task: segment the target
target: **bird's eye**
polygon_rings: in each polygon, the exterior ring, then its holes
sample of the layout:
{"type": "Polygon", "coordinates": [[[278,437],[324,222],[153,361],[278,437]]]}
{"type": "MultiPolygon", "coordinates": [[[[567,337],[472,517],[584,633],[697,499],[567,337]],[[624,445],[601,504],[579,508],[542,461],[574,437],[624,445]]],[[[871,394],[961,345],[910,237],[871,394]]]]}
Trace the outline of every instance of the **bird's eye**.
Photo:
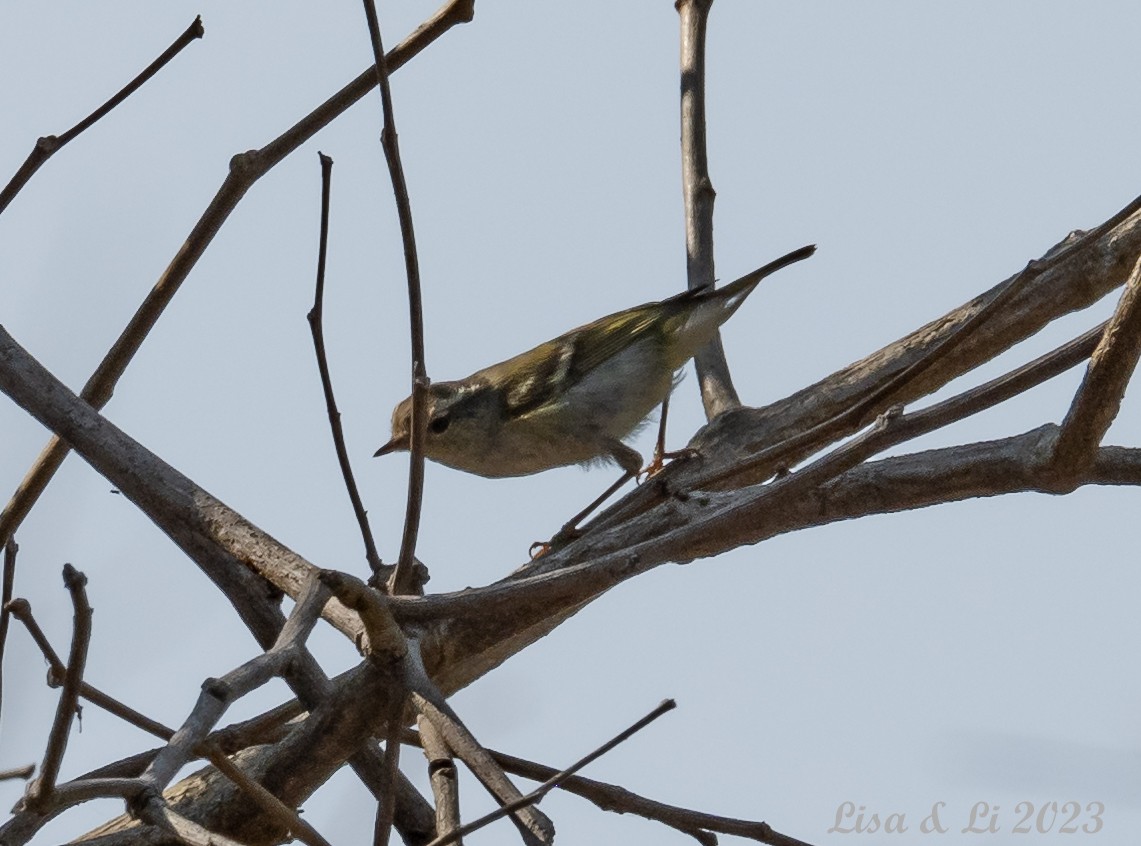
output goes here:
{"type": "Polygon", "coordinates": [[[428,427],[430,432],[434,434],[442,434],[448,429],[450,422],[450,417],[444,413],[431,419],[428,427]]]}

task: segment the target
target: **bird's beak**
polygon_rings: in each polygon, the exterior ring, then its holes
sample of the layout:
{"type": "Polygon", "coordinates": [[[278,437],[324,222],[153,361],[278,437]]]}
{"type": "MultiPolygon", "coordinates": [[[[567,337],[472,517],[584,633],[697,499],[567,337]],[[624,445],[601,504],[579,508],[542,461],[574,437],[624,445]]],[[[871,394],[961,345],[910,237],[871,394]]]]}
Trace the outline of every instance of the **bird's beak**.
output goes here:
{"type": "Polygon", "coordinates": [[[391,440],[382,446],[374,453],[374,457],[377,457],[398,451],[406,451],[410,448],[409,437],[401,437],[393,436],[391,440]]]}

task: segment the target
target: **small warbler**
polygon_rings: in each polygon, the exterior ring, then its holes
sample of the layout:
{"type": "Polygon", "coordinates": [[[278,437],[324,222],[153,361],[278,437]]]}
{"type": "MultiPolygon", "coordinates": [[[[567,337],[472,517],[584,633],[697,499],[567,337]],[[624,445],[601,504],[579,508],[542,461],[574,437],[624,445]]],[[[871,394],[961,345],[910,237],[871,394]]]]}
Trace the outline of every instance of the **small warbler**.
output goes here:
{"type": "MultiPolygon", "coordinates": [[[[428,392],[424,456],[438,463],[487,477],[506,477],[530,474],[565,465],[614,460],[630,478],[642,468],[642,455],[622,442],[671,393],[677,371],[712,339],[718,327],[730,317],[764,277],[812,255],[816,246],[807,246],[790,253],[721,288],[705,287],[621,311],[580,327],[507,360],[482,369],[463,379],[431,383],[428,392]]],[[[395,407],[391,421],[391,439],[376,452],[376,456],[410,449],[412,398],[408,397],[395,407]]]]}

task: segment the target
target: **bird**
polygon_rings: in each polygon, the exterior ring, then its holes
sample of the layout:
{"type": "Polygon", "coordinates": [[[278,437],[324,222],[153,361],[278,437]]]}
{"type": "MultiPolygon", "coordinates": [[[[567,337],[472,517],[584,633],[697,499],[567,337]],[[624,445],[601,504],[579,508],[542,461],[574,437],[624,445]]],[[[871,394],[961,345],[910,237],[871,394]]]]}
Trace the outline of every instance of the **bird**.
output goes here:
{"type": "MultiPolygon", "coordinates": [[[[424,454],[427,459],[459,470],[491,478],[523,476],[566,465],[615,462],[625,475],[584,513],[642,470],[642,455],[624,442],[671,393],[680,369],[708,342],[766,276],[814,254],[815,244],[791,252],[722,287],[706,286],[611,314],[574,329],[504,361],[485,367],[460,380],[432,382],[427,390],[424,454]]],[[[411,395],[396,405],[391,418],[391,438],[375,452],[375,456],[411,449],[411,395]]]]}

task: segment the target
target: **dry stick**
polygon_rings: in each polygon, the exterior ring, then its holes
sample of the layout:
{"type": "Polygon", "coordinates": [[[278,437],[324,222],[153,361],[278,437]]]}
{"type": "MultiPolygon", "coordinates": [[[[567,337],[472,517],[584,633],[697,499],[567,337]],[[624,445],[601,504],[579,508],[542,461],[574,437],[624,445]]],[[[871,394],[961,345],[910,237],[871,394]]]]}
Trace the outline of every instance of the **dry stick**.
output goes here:
{"type": "Polygon", "coordinates": [[[0,781],[9,780],[21,779],[25,780],[31,777],[35,770],[34,764],[29,764],[22,767],[9,769],[0,770],[0,781]]]}
{"type": "Polygon", "coordinates": [[[307,317],[310,327],[335,450],[342,475],[363,538],[367,563],[375,576],[383,566],[376,548],[367,515],[355,481],[345,442],[340,413],[336,404],[326,353],[323,330],[323,301],[328,238],[332,159],[323,153],[319,153],[322,181],[319,249],[314,304],[307,317]]]}
{"type": "Polygon", "coordinates": [[[396,807],[396,798],[393,786],[399,764],[400,750],[399,736],[402,728],[401,721],[407,697],[394,697],[386,715],[385,762],[380,788],[381,792],[374,821],[374,846],[388,846],[390,839],[396,807]]]}
{"type": "Polygon", "coordinates": [[[536,804],[564,779],[571,776],[645,727],[662,715],[676,707],[676,701],[667,698],[652,711],[625,730],[567,768],[551,776],[530,793],[482,817],[432,841],[428,846],[444,846],[507,815],[525,807],[536,804]]]}
{"type": "MultiPolygon", "coordinates": [[[[84,681],[81,683],[79,693],[80,697],[133,725],[163,740],[168,740],[174,734],[173,730],[129,707],[84,681]]],[[[29,632],[49,667],[48,682],[51,687],[59,687],[66,677],[66,667],[53,648],[32,613],[30,604],[24,599],[18,599],[7,604],[13,616],[17,618],[29,632]]]]}
{"type": "MultiPolygon", "coordinates": [[[[297,580],[288,585],[289,594],[296,597],[303,585],[302,578],[315,568],[252,526],[125,435],[69,391],[20,348],[0,326],[0,380],[11,397],[48,426],[72,439],[90,463],[124,490],[141,509],[168,531],[174,541],[214,580],[264,646],[271,645],[285,624],[283,615],[256,574],[247,569],[252,562],[270,554],[298,565],[297,580]],[[138,487],[151,472],[164,479],[164,484],[145,495],[138,487]],[[263,545],[243,543],[251,535],[263,545]]],[[[311,655],[301,650],[287,682],[311,709],[345,684],[332,685],[311,655]]],[[[404,833],[432,832],[434,817],[431,807],[403,777],[398,784],[401,799],[399,821],[404,833]]],[[[374,746],[367,744],[353,752],[350,763],[372,791],[376,789],[381,759],[374,746]]],[[[341,737],[352,733],[364,742],[371,732],[362,719],[342,721],[341,737]]],[[[357,632],[360,620],[340,607],[329,615],[340,626],[352,621],[347,631],[357,632]]],[[[323,770],[319,767],[306,771],[306,778],[290,782],[294,790],[315,782],[323,770]]],[[[339,735],[335,729],[322,739],[339,735]]]]}
{"type": "Polygon", "coordinates": [[[4,553],[2,583],[0,590],[0,707],[3,702],[3,662],[6,650],[6,642],[11,613],[8,605],[12,598],[14,583],[16,558],[19,548],[14,539],[10,538],[4,544],[4,553]]]}
{"type": "MultiPolygon", "coordinates": [[[[70,806],[92,798],[118,796],[129,800],[138,794],[138,779],[162,749],[154,749],[93,770],[57,787],[52,807],[43,815],[20,812],[0,829],[0,843],[24,842],[40,827],[70,806]]],[[[294,701],[252,720],[211,733],[194,751],[215,763],[214,754],[225,755],[252,745],[278,742],[284,734],[280,721],[290,719],[300,711],[298,704],[294,701]]],[[[274,807],[269,807],[268,800],[256,791],[265,791],[259,785],[255,791],[249,791],[250,798],[272,817],[284,822],[283,813],[294,813],[273,796],[274,807]]],[[[243,775],[230,780],[245,790],[249,778],[243,775]]],[[[164,734],[159,735],[166,741],[174,734],[173,730],[162,727],[164,734]]],[[[288,830],[304,830],[305,823],[285,825],[288,830]]],[[[218,769],[229,778],[231,773],[224,765],[218,769]]]]}
{"type": "Polygon", "coordinates": [[[418,738],[428,763],[428,772],[435,802],[437,832],[441,835],[449,834],[460,826],[459,800],[459,791],[457,773],[451,750],[432,721],[421,714],[417,716],[418,738]]]}
{"type": "Polygon", "coordinates": [[[1094,243],[1119,224],[1141,209],[1141,197],[1137,197],[1117,213],[1101,224],[1042,260],[1032,261],[1003,287],[995,296],[916,362],[898,373],[847,410],[804,433],[760,452],[726,471],[699,478],[695,486],[704,487],[744,473],[768,462],[779,461],[779,456],[788,456],[823,432],[837,438],[853,429],[879,406],[889,402],[892,395],[945,358],[974,332],[1043,273],[1075,256],[1086,246],[1094,243]]]}
{"type": "Polygon", "coordinates": [[[74,614],[74,628],[68,663],[56,712],[39,776],[29,788],[26,800],[28,806],[34,809],[51,798],[66,748],[72,720],[77,710],[80,687],[90,642],[92,610],[88,602],[85,589],[86,577],[69,564],[64,564],[63,579],[71,597],[74,614]]]}
{"type": "MultiPolygon", "coordinates": [[[[204,741],[203,749],[213,747],[228,755],[234,754],[251,746],[277,743],[285,737],[288,731],[287,723],[304,712],[298,700],[293,700],[254,718],[211,732],[204,741]]],[[[110,777],[121,778],[138,777],[161,750],[161,747],[130,756],[100,767],[79,776],[75,780],[110,777]]],[[[163,740],[168,740],[174,733],[174,729],[166,729],[166,736],[156,735],[163,740]]]]}
{"type": "Polygon", "coordinates": [[[136,77],[104,104],[69,130],[59,136],[51,135],[39,138],[32,152],[4,188],[0,190],[0,212],[1,214],[42,165],[57,151],[104,116],[152,77],[193,41],[203,36],[204,31],[200,15],[162,54],[136,77]]]}
{"type": "MultiPolygon", "coordinates": [[[[688,286],[690,290],[713,286],[715,282],[713,232],[713,212],[716,193],[709,174],[706,137],[705,84],[705,44],[708,15],[713,0],[677,0],[676,7],[679,14],[681,91],[680,104],[682,181],[685,215],[688,286]]],[[[718,330],[711,342],[696,354],[694,360],[704,408],[708,421],[727,410],[741,406],[733,384],[718,330]]]]}
{"type": "MultiPolygon", "coordinates": [[[[212,733],[204,743],[229,754],[251,745],[274,742],[281,738],[284,724],[302,713],[304,709],[296,699],[254,718],[212,733]]],[[[80,697],[134,726],[164,741],[169,741],[176,731],[143,714],[84,681],[80,688],[80,697]]],[[[37,623],[26,600],[20,599],[11,603],[12,613],[29,631],[49,666],[48,681],[50,686],[56,687],[62,684],[66,668],[37,623]]],[[[141,773],[148,761],[136,755],[126,761],[144,763],[137,771],[141,773]]],[[[154,757],[158,749],[141,755],[154,757]]],[[[106,767],[82,777],[93,777],[106,767]]]]}
{"type": "Polygon", "coordinates": [[[218,748],[206,742],[201,745],[207,753],[207,758],[215,768],[247,794],[266,815],[275,820],[286,830],[288,836],[292,836],[311,846],[332,846],[329,842],[314,828],[303,819],[296,810],[290,808],[271,792],[247,775],[237,766],[218,748]]]}
{"type": "MultiPolygon", "coordinates": [[[[229,173],[181,248],[83,388],[80,396],[98,411],[108,402],[118,381],[145,338],[180,286],[246,192],[259,178],[368,92],[376,84],[374,70],[370,68],[294,126],[262,148],[237,155],[231,160],[229,173]]],[[[0,515],[0,542],[9,538],[27,515],[67,455],[70,447],[57,436],[52,436],[0,515]]],[[[401,67],[455,25],[473,19],[473,0],[449,0],[437,13],[393,50],[387,59],[390,71],[401,67]]]]}
{"type": "MultiPolygon", "coordinates": [[[[453,753],[464,762],[483,786],[501,805],[513,803],[522,797],[521,793],[466,726],[429,678],[423,664],[418,641],[412,641],[405,665],[407,686],[411,693],[411,699],[418,712],[431,720],[453,753]]],[[[549,818],[535,807],[522,807],[510,815],[526,844],[548,844],[554,839],[554,828],[549,818]]]]}
{"type": "Polygon", "coordinates": [[[284,675],[311,631],[329,595],[315,576],[310,579],[274,645],[264,653],[253,658],[218,679],[209,679],[203,683],[199,699],[191,713],[165,747],[148,767],[141,778],[160,793],[181,768],[192,759],[196,748],[206,737],[234,701],[275,678],[284,675]]]}
{"type": "MultiPolygon", "coordinates": [[[[390,609],[391,599],[369,588],[350,574],[323,569],[319,578],[345,606],[359,612],[368,636],[370,659],[389,675],[399,674],[399,680],[392,679],[404,688],[418,712],[433,722],[450,748],[466,763],[476,777],[500,804],[507,804],[523,796],[482,747],[431,681],[423,665],[418,641],[406,639],[390,609]]],[[[526,808],[512,817],[527,844],[547,844],[553,836],[553,828],[549,820],[535,809],[526,808]]],[[[400,745],[393,740],[400,735],[391,727],[395,720],[389,719],[389,742],[393,751],[400,745]]],[[[382,834],[382,820],[378,812],[378,836],[382,834]]]]}
{"type": "Polygon", "coordinates": [[[188,846],[245,846],[237,841],[210,830],[171,809],[160,797],[152,796],[141,804],[135,811],[139,819],[165,832],[188,846]]]}
{"type": "Polygon", "coordinates": [[[408,495],[404,528],[398,561],[388,585],[390,594],[411,593],[415,550],[420,521],[424,476],[424,439],[426,428],[426,407],[428,379],[426,371],[421,287],[414,229],[406,180],[402,167],[389,83],[389,73],[382,45],[380,28],[373,0],[363,0],[375,62],[375,70],[382,103],[383,123],[381,139],[398,213],[405,262],[409,303],[412,373],[412,392],[410,460],[408,495]]]}
{"type": "Polygon", "coordinates": [[[930,350],[918,361],[896,374],[861,400],[844,411],[808,430],[763,450],[730,468],[701,476],[695,481],[690,490],[706,489],[747,473],[758,466],[777,463],[812,443],[840,437],[844,431],[855,427],[875,408],[909,382],[945,358],[1042,271],[1028,267],[989,302],[930,350]]]}
{"type": "MultiPolygon", "coordinates": [[[[401,667],[410,649],[403,634],[387,606],[387,598],[378,591],[370,590],[363,582],[348,574],[325,569],[318,574],[319,579],[345,606],[359,612],[368,639],[367,656],[394,686],[404,688],[401,667]]],[[[394,696],[386,714],[387,736],[384,754],[384,764],[377,790],[379,795],[374,826],[374,846],[386,846],[389,840],[396,808],[393,786],[397,776],[400,744],[398,740],[404,707],[408,697],[406,689],[402,689],[399,695],[394,696]]]]}
{"type": "Polygon", "coordinates": [[[310,846],[329,846],[326,840],[287,806],[263,787],[254,783],[213,745],[206,742],[207,735],[233,701],[285,672],[312,630],[328,597],[317,578],[312,578],[309,582],[275,644],[269,651],[245,663],[220,679],[207,681],[195,709],[167,745],[158,753],[139,779],[140,785],[150,795],[159,795],[182,766],[189,762],[195,753],[205,753],[217,769],[243,789],[265,813],[310,846]]]}
{"type": "Polygon", "coordinates": [[[1124,291],[1097,348],[1093,353],[1084,378],[1063,421],[1055,450],[1052,472],[1056,476],[1060,491],[1069,492],[1076,488],[1077,482],[1093,465],[1099,446],[1120,408],[1121,401],[1141,354],[1141,259],[1138,259],[1126,283],[1124,291]]]}
{"type": "MultiPolygon", "coordinates": [[[[602,810],[618,813],[632,813],[666,825],[694,837],[704,844],[715,846],[716,838],[710,832],[739,836],[778,846],[810,846],[800,841],[775,831],[765,822],[736,819],[683,808],[649,799],[620,786],[576,775],[559,780],[558,787],[593,803],[602,810]]],[[[558,773],[555,768],[490,749],[489,753],[508,772],[537,781],[550,779],[558,773]]],[[[404,735],[405,742],[427,748],[427,740],[422,730],[419,735],[409,730],[404,735]]]]}
{"type": "MultiPolygon", "coordinates": [[[[736,819],[678,807],[646,798],[619,786],[579,776],[573,776],[558,783],[561,789],[588,800],[603,810],[619,813],[632,813],[666,825],[691,836],[707,846],[715,846],[717,839],[711,832],[739,836],[775,846],[810,846],[804,842],[775,831],[765,822],[736,819]]],[[[491,754],[509,772],[531,779],[548,779],[556,773],[554,768],[492,750],[491,754]]]]}
{"type": "MultiPolygon", "coordinates": [[[[1074,366],[1089,355],[1104,329],[1103,324],[1056,350],[991,381],[921,410],[905,414],[898,406],[881,415],[872,428],[794,473],[760,488],[759,492],[734,504],[710,519],[723,522],[742,520],[747,524],[769,507],[773,499],[795,497],[821,485],[885,449],[936,430],[998,404],[1074,366]]],[[[709,521],[699,519],[675,532],[664,534],[660,540],[680,549],[696,534],[709,530],[709,521]]]]}

